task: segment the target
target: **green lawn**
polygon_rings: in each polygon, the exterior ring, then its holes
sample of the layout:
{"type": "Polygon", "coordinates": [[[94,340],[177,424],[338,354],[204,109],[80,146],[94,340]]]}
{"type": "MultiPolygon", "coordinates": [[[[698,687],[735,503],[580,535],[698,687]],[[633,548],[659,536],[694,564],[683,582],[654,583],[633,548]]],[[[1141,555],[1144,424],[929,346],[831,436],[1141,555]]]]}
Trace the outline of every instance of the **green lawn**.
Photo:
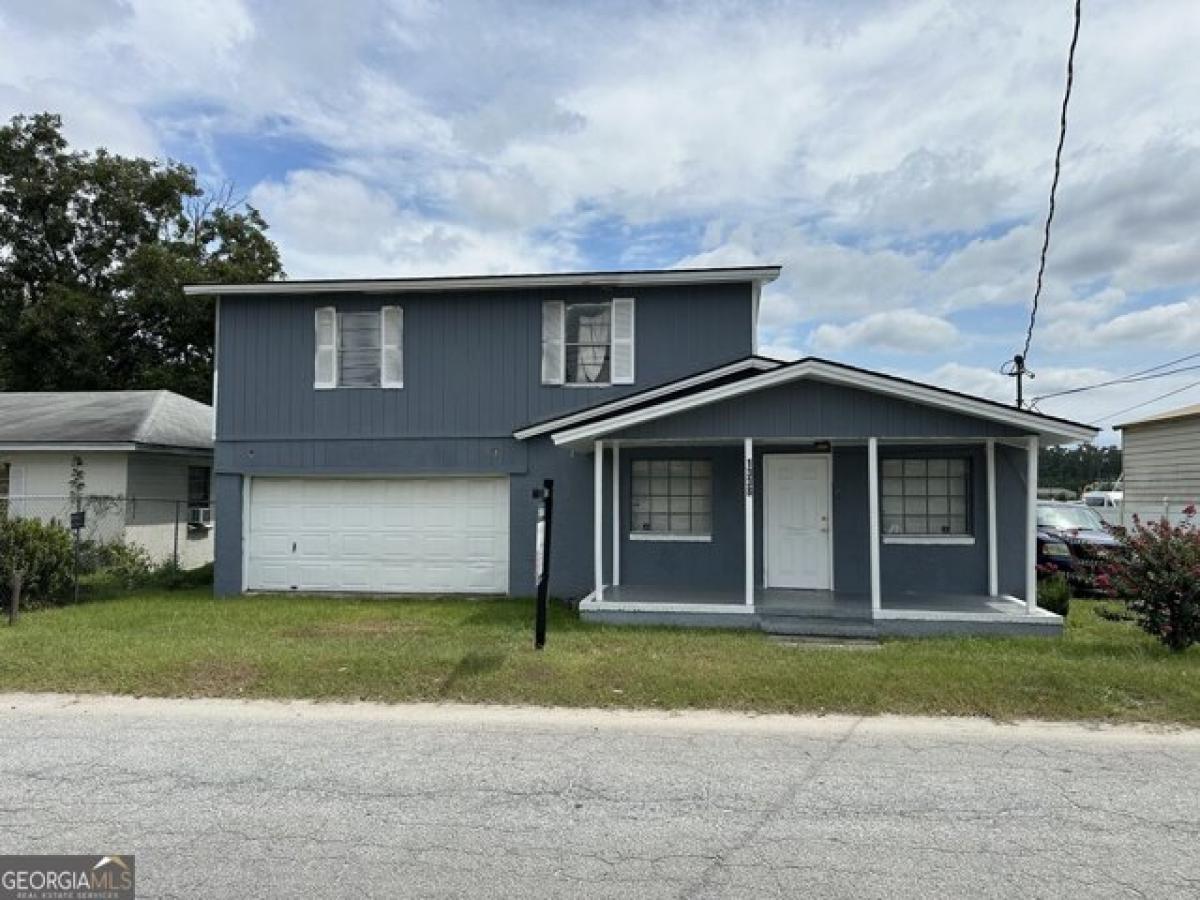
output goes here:
{"type": "Polygon", "coordinates": [[[61,609],[24,613],[15,629],[0,624],[0,690],[98,692],[143,695],[454,701],[669,708],[700,707],[764,711],[940,714],[1168,722],[1200,725],[1200,646],[1174,657],[1129,624],[1102,619],[1094,603],[1076,602],[1063,640],[956,638],[887,641],[871,650],[781,645],[757,633],[595,626],[582,623],[570,612],[554,610],[547,650],[531,650],[532,602],[511,600],[347,600],[285,596],[214,600],[201,590],[135,594],[61,609]]]}

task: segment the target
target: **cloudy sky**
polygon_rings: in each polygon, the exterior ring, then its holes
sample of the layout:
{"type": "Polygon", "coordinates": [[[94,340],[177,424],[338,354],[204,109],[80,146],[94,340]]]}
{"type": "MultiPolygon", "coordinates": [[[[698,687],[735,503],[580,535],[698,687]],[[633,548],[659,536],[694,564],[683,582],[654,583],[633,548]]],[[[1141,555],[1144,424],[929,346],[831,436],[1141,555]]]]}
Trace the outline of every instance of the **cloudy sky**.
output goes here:
{"type": "MultiPolygon", "coordinates": [[[[73,144],[187,161],[211,184],[232,178],[269,221],[290,276],[369,276],[762,263],[782,263],[785,275],[765,293],[760,336],[764,350],[784,357],[817,354],[999,398],[1012,397],[1012,382],[996,371],[1024,339],[1049,184],[1071,21],[1070,0],[795,3],[504,2],[171,0],[0,0],[0,113],[59,111],[73,144]]],[[[1043,308],[1031,353],[1034,395],[1095,383],[1200,352],[1200,5],[1194,0],[1086,0],[1071,118],[1043,308]]],[[[1040,402],[1042,410],[1104,424],[1200,400],[1200,367],[1178,375],[1040,402]],[[1178,388],[1185,390],[1126,414],[1120,411],[1178,388]]]]}

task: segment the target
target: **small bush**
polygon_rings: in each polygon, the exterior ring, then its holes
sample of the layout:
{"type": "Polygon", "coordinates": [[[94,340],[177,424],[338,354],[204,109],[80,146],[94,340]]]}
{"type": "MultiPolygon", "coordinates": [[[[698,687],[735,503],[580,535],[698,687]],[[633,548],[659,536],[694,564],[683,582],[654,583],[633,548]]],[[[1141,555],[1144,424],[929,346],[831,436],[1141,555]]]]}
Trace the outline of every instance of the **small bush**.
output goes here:
{"type": "Polygon", "coordinates": [[[1200,640],[1200,532],[1195,521],[1196,507],[1188,506],[1183,523],[1174,527],[1166,520],[1144,524],[1135,516],[1133,529],[1121,537],[1126,556],[1101,577],[1102,586],[1110,586],[1125,599],[1141,628],[1158,639],[1173,651],[1182,651],[1200,640]]]}
{"type": "Polygon", "coordinates": [[[5,606],[9,603],[15,576],[20,575],[20,608],[35,608],[68,602],[72,595],[73,549],[71,534],[59,524],[41,522],[37,519],[0,519],[0,596],[5,606]]]}
{"type": "Polygon", "coordinates": [[[170,559],[155,568],[149,575],[148,583],[170,590],[197,588],[211,585],[213,578],[213,567],[212,563],[191,569],[183,569],[179,567],[170,559]]]}
{"type": "Polygon", "coordinates": [[[132,588],[145,583],[150,576],[153,566],[150,556],[145,549],[134,543],[114,542],[98,548],[95,555],[95,571],[124,588],[132,588]]]}
{"type": "Polygon", "coordinates": [[[1068,616],[1071,597],[1070,585],[1064,573],[1056,572],[1039,581],[1037,602],[1040,607],[1063,617],[1068,616]]]}

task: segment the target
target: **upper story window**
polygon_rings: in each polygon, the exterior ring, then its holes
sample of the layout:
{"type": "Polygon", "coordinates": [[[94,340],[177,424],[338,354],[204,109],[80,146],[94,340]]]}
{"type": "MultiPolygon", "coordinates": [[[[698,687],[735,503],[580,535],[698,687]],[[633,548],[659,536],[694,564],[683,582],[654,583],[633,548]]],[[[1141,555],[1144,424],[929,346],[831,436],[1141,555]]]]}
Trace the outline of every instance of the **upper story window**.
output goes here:
{"type": "Polygon", "coordinates": [[[630,384],[634,382],[634,300],[630,298],[616,298],[611,300],[580,302],[546,301],[543,305],[542,330],[542,383],[584,386],[608,386],[614,384],[630,384]]]}
{"type": "Polygon", "coordinates": [[[315,359],[314,386],[319,389],[339,388],[403,388],[403,309],[397,306],[386,306],[377,311],[340,311],[331,306],[316,309],[315,324],[315,359]]]}
{"type": "Polygon", "coordinates": [[[971,535],[970,514],[970,463],[964,458],[883,459],[881,466],[881,496],[882,528],[884,535],[939,537],[965,537],[971,535]]]}

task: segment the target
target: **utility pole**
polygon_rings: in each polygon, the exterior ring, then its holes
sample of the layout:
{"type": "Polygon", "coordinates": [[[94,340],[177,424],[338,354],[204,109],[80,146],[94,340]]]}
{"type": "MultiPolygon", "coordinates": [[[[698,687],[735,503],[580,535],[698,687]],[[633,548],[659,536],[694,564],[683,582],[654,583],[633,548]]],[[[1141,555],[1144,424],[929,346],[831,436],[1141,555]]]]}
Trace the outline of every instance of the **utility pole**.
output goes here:
{"type": "Polygon", "coordinates": [[[1016,380],[1016,399],[1015,404],[1018,409],[1024,409],[1023,380],[1026,375],[1031,381],[1036,375],[1025,366],[1025,357],[1021,354],[1016,354],[1011,362],[1005,364],[1001,371],[1016,380]]]}

